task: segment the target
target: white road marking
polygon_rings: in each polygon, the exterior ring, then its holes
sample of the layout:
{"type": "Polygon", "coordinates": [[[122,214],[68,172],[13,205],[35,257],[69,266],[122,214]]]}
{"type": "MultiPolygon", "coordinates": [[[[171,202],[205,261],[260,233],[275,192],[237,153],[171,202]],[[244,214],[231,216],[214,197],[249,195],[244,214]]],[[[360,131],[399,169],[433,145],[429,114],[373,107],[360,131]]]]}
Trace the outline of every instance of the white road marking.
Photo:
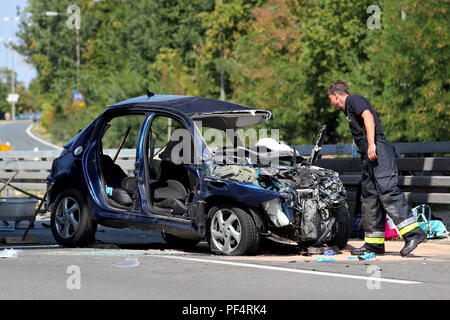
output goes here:
{"type": "MultiPolygon", "coordinates": [[[[160,257],[170,259],[174,259],[190,261],[197,262],[218,264],[242,267],[261,269],[286,272],[306,274],[324,276],[332,277],[345,278],[368,281],[375,281],[374,277],[366,276],[361,276],[328,272],[324,272],[280,267],[246,263],[213,260],[207,259],[201,259],[184,257],[169,255],[164,255],[158,254],[152,255],[151,253],[147,253],[147,255],[155,257],[160,257]]],[[[376,278],[376,281],[391,283],[402,284],[421,284],[422,282],[394,279],[380,278],[376,278]]]]}
{"type": "Polygon", "coordinates": [[[37,141],[48,146],[58,150],[62,150],[62,148],[56,145],[44,140],[39,138],[32,133],[31,130],[34,125],[34,123],[31,124],[31,125],[27,127],[26,132],[28,136],[37,141]]]}

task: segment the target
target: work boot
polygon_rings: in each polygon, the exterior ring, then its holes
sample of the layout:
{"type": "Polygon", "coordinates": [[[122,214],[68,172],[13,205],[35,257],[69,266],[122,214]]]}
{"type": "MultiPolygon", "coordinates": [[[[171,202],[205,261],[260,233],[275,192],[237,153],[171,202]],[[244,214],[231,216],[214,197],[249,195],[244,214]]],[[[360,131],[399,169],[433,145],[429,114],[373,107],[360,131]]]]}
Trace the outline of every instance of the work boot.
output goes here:
{"type": "Polygon", "coordinates": [[[402,257],[406,256],[410,253],[422,242],[426,239],[426,235],[420,227],[417,228],[409,232],[404,235],[405,243],[404,247],[401,249],[400,253],[402,257]]]}
{"type": "Polygon", "coordinates": [[[382,255],[385,253],[385,249],[384,244],[373,244],[365,243],[362,247],[358,248],[355,248],[351,250],[351,254],[354,255],[360,256],[365,254],[366,253],[373,253],[377,255],[382,255]]]}

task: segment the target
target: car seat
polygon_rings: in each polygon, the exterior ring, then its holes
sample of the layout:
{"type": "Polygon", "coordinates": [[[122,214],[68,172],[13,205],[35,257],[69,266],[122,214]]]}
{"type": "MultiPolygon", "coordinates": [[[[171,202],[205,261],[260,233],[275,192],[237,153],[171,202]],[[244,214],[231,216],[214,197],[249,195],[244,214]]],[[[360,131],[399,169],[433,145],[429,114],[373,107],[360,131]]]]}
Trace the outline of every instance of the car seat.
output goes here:
{"type": "MultiPolygon", "coordinates": [[[[171,169],[172,164],[169,160],[154,159],[154,149],[156,137],[153,132],[150,144],[150,184],[151,194],[154,201],[154,206],[158,208],[173,209],[172,214],[178,215],[182,215],[187,212],[187,207],[186,203],[188,199],[189,194],[182,182],[174,179],[169,179],[173,175],[168,174],[171,169]]],[[[172,148],[175,144],[169,142],[164,150],[166,154],[170,154],[172,148]]]]}
{"type": "Polygon", "coordinates": [[[185,188],[181,182],[174,180],[169,180],[165,181],[158,181],[153,184],[153,197],[155,206],[161,208],[173,209],[172,214],[181,215],[187,212],[187,207],[186,202],[188,194],[185,188]]]}
{"type": "Polygon", "coordinates": [[[128,176],[122,179],[121,186],[113,189],[112,194],[112,199],[122,205],[127,207],[131,207],[137,195],[137,190],[136,181],[135,177],[128,177],[128,176]]]}
{"type": "Polygon", "coordinates": [[[103,176],[105,180],[105,184],[110,187],[115,188],[120,187],[122,181],[127,175],[122,169],[120,166],[114,163],[110,156],[103,154],[102,153],[101,157],[103,173],[103,176]]]}
{"type": "Polygon", "coordinates": [[[105,180],[105,185],[113,189],[111,197],[114,205],[124,206],[128,207],[133,204],[133,191],[130,187],[130,182],[132,183],[131,179],[135,179],[131,177],[128,177],[126,173],[122,170],[120,166],[114,163],[112,159],[107,155],[101,154],[102,163],[103,171],[103,176],[105,180]]]}

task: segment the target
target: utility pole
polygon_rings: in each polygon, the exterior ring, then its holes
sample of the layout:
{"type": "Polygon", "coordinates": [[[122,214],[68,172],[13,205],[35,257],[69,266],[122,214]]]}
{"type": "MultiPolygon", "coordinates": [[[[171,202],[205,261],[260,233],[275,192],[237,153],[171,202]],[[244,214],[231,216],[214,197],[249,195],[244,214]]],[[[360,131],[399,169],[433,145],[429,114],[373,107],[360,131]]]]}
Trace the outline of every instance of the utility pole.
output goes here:
{"type": "MultiPolygon", "coordinates": [[[[11,76],[12,80],[11,87],[11,91],[14,96],[15,93],[15,77],[14,72],[15,66],[14,51],[12,47],[12,42],[11,45],[11,51],[12,67],[11,76]]],[[[14,120],[15,120],[15,104],[16,103],[12,102],[12,110],[11,119],[14,120]]],[[[12,35],[13,33],[14,27],[14,23],[12,23],[12,35]]]]}
{"type": "Polygon", "coordinates": [[[76,28],[76,46],[77,64],[77,91],[79,90],[79,86],[80,70],[80,51],[79,34],[79,28],[76,28]]]}

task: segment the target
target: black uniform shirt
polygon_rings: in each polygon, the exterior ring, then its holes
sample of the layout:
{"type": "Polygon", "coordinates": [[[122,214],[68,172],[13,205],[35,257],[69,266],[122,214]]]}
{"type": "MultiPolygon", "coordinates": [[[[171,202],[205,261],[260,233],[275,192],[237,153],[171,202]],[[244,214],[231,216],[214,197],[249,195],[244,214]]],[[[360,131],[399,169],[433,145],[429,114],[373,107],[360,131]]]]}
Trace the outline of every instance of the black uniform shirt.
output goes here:
{"type": "Polygon", "coordinates": [[[360,95],[355,94],[347,96],[345,103],[345,113],[349,121],[349,126],[355,142],[359,147],[367,144],[367,139],[365,136],[365,130],[364,121],[361,115],[363,111],[368,110],[371,112],[374,118],[375,126],[375,135],[384,136],[384,132],[382,128],[378,117],[375,111],[367,99],[360,95]]]}

